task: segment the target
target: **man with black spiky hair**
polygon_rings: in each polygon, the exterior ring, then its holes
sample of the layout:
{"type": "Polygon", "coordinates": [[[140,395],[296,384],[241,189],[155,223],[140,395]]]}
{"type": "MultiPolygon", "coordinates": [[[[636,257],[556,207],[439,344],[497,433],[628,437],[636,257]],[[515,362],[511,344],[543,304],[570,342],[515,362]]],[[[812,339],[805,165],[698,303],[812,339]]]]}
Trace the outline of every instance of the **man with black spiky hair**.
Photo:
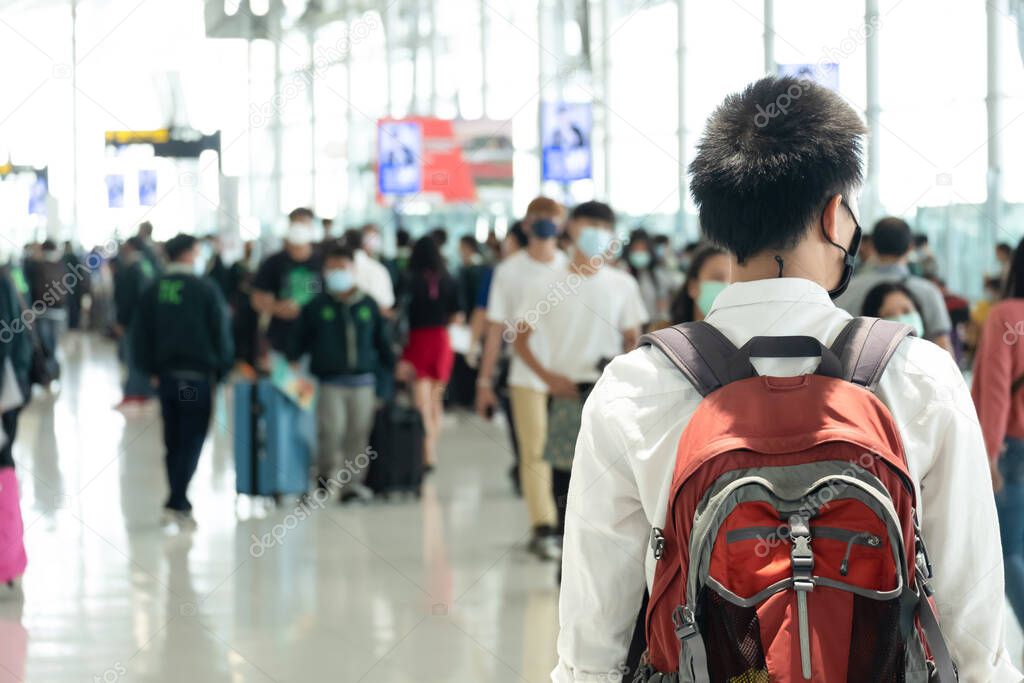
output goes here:
{"type": "MultiPolygon", "coordinates": [[[[690,168],[692,193],[705,237],[733,254],[732,284],[718,295],[705,320],[738,348],[755,336],[805,336],[830,346],[852,318],[832,302],[849,284],[860,239],[856,198],[862,179],[863,138],[868,133],[858,114],[838,94],[813,82],[768,76],[727,97],[709,119],[690,168]]],[[[659,348],[644,346],[612,360],[586,402],[574,458],[565,530],[560,607],[559,661],[551,677],[556,683],[605,680],[623,673],[631,681],[624,664],[644,590],[652,586],[656,564],[656,531],[664,528],[680,437],[702,399],[701,393],[659,348]]],[[[1003,574],[999,534],[985,447],[967,386],[950,355],[927,340],[909,337],[899,341],[874,390],[897,424],[915,488],[934,575],[931,583],[941,610],[941,630],[963,681],[1021,681],[1006,652],[1003,635],[1003,574]]],[[[790,378],[816,371],[820,358],[756,358],[751,360],[756,374],[790,378]]],[[[645,680],[681,680],[654,672],[644,663],[645,680]]],[[[681,681],[707,681],[707,661],[701,676],[687,670],[681,681]]],[[[785,671],[770,678],[790,680],[785,671]]],[[[658,633],[672,633],[670,624],[658,633]]]]}

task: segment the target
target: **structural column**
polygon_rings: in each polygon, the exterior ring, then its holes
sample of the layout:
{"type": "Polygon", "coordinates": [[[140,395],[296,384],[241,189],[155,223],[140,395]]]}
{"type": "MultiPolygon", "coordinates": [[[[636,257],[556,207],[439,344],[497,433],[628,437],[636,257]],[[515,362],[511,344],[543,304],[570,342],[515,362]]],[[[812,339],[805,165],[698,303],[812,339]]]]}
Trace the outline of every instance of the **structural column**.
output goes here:
{"type": "Polygon", "coordinates": [[[685,12],[686,0],[677,0],[677,58],[678,128],[677,132],[678,188],[679,202],[676,223],[676,236],[688,241],[692,238],[689,233],[688,219],[685,207],[688,194],[688,181],[686,165],[687,142],[685,114],[686,110],[685,85],[686,51],[686,40],[685,29],[686,25],[685,12]]]}
{"type": "Polygon", "coordinates": [[[987,173],[986,228],[984,232],[988,242],[987,253],[991,256],[994,250],[994,245],[999,241],[1002,217],[1003,178],[1002,173],[1003,157],[1002,148],[999,142],[999,135],[1003,127],[1003,102],[1004,96],[1000,63],[1000,53],[1002,48],[1001,25],[1003,18],[1009,14],[1007,0],[989,0],[986,4],[987,28],[987,94],[986,98],[987,118],[987,173]]]}
{"type": "Polygon", "coordinates": [[[865,7],[866,97],[866,121],[869,132],[867,139],[867,162],[866,177],[860,219],[863,226],[871,226],[881,216],[880,187],[880,129],[879,60],[879,11],[878,0],[866,0],[865,7]]]}

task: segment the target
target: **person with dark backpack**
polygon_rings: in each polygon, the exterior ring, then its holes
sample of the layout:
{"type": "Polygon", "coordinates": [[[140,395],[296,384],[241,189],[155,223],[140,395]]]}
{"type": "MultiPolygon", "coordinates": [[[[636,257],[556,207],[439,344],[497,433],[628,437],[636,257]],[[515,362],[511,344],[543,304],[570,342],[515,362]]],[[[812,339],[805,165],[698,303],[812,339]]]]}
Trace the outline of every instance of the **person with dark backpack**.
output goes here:
{"type": "Polygon", "coordinates": [[[186,495],[207,435],[213,407],[214,388],[229,372],[233,364],[234,352],[226,304],[215,282],[201,276],[201,269],[197,268],[198,240],[191,235],[179,234],[165,244],[169,263],[160,276],[142,293],[130,332],[135,361],[140,370],[158,379],[158,392],[162,416],[167,476],[170,492],[164,507],[162,524],[189,531],[196,526],[191,504],[186,495]]]}
{"type": "Polygon", "coordinates": [[[574,458],[564,541],[556,683],[619,679],[645,586],[650,590],[644,655],[634,680],[667,683],[898,681],[1021,681],[1003,640],[1003,574],[998,527],[984,442],[967,386],[949,354],[896,321],[852,317],[834,305],[852,275],[861,232],[855,198],[862,179],[863,122],[839,94],[809,81],[767,76],[726,99],[709,120],[690,168],[691,188],[705,236],[735,258],[730,285],[716,297],[703,321],[674,326],[641,338],[640,348],[609,363],[586,403],[574,458]]]}

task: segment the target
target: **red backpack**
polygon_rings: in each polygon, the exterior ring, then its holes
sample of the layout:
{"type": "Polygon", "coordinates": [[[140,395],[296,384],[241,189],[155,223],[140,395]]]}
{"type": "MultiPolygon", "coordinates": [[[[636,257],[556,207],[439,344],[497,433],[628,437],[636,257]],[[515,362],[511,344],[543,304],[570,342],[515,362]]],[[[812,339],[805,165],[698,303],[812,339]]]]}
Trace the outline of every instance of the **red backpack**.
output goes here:
{"type": "Polygon", "coordinates": [[[812,337],[754,337],[739,350],[711,325],[702,322],[683,324],[647,335],[640,341],[663,350],[703,397],[679,441],[664,529],[653,528],[650,541],[657,565],[646,618],[648,650],[635,680],[663,683],[954,682],[957,674],[938,627],[928,585],[931,570],[917,520],[915,496],[898,430],[886,406],[872,393],[889,359],[910,329],[906,325],[870,318],[855,318],[828,348],[812,337]],[[816,373],[793,377],[758,376],[749,360],[753,357],[793,358],[821,356],[816,373]]]}

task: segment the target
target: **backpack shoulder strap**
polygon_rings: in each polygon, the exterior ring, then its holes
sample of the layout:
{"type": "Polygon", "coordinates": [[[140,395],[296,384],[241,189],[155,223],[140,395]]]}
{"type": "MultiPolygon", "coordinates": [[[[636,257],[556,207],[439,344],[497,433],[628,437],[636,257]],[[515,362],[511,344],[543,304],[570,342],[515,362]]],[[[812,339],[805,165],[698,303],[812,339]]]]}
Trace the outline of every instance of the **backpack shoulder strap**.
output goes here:
{"type": "Polygon", "coordinates": [[[639,345],[649,345],[660,349],[686,377],[703,398],[730,381],[729,360],[737,351],[736,347],[718,330],[708,323],[700,321],[680,324],[643,335],[639,341],[639,345]]]}
{"type": "Polygon", "coordinates": [[[874,391],[888,363],[902,340],[913,332],[909,326],[897,322],[868,317],[858,317],[851,320],[838,336],[830,348],[840,360],[844,379],[874,391]]]}

